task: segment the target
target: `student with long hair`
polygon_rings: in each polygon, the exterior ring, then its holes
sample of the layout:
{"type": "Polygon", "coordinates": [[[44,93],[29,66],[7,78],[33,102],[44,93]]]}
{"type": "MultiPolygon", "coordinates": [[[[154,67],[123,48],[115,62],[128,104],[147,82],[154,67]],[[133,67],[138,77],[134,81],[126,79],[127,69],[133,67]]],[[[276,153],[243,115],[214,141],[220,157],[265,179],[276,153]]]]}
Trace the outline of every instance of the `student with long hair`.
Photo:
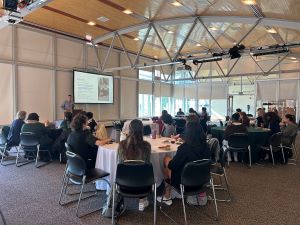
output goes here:
{"type": "MultiPolygon", "coordinates": [[[[203,159],[210,159],[211,155],[208,144],[206,142],[206,137],[201,126],[199,121],[194,121],[192,122],[188,122],[186,126],[184,137],[184,143],[178,147],[176,154],[173,158],[169,157],[168,156],[164,158],[165,175],[165,179],[170,181],[171,185],[179,188],[181,181],[181,174],[185,165],[190,162],[203,159]]],[[[170,194],[170,187],[166,188],[165,196],[159,196],[157,199],[158,201],[163,202],[168,205],[172,205],[172,200],[170,194]]]]}

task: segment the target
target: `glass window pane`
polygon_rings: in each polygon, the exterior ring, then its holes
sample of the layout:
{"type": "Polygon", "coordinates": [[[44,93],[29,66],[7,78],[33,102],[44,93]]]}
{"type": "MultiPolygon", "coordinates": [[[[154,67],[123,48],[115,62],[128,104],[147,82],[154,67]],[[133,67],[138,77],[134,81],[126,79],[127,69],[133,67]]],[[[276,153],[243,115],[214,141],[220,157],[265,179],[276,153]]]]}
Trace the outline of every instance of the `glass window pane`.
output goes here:
{"type": "Polygon", "coordinates": [[[211,100],[211,121],[221,120],[225,120],[225,116],[227,115],[227,100],[225,99],[214,99],[216,100],[211,100]]]}
{"type": "Polygon", "coordinates": [[[161,114],[161,109],[160,104],[161,100],[160,102],[160,97],[155,97],[155,103],[154,108],[155,112],[154,113],[155,116],[160,116],[161,114]]]}
{"type": "Polygon", "coordinates": [[[151,71],[139,70],[139,79],[148,80],[152,80],[152,72],[151,71]]]}
{"type": "Polygon", "coordinates": [[[171,98],[169,97],[161,97],[161,110],[167,110],[170,114],[171,110],[171,98]]]}
{"type": "Polygon", "coordinates": [[[237,108],[241,108],[240,109],[248,114],[250,114],[255,115],[254,102],[254,95],[233,95],[233,110],[234,112],[237,108]],[[249,111],[248,108],[248,104],[249,106],[249,111]]]}
{"type": "Polygon", "coordinates": [[[140,94],[139,95],[139,117],[151,117],[152,115],[152,95],[140,94]]]}

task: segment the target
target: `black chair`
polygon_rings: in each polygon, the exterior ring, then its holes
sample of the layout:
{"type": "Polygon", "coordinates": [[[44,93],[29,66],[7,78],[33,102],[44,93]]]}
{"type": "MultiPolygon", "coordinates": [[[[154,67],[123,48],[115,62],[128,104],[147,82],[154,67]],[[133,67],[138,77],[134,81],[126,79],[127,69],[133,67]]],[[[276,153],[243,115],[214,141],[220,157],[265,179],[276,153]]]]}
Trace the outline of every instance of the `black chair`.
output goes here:
{"type": "Polygon", "coordinates": [[[232,200],[230,192],[229,187],[227,176],[225,168],[225,160],[226,154],[225,156],[224,152],[222,147],[220,150],[221,152],[221,156],[218,162],[211,164],[211,174],[214,176],[218,176],[219,178],[220,184],[216,185],[215,186],[215,190],[221,190],[226,191],[228,196],[227,199],[216,199],[217,201],[224,202],[229,202],[232,200]],[[225,183],[225,185],[223,185],[222,177],[224,179],[225,183]]]}
{"type": "Polygon", "coordinates": [[[20,134],[20,139],[19,148],[17,148],[16,165],[18,167],[22,166],[35,161],[35,167],[38,168],[47,164],[52,161],[52,159],[50,151],[46,149],[40,149],[40,145],[38,137],[33,133],[31,132],[23,132],[21,133],[20,134]],[[38,164],[40,157],[40,153],[42,152],[47,152],[47,153],[49,157],[49,161],[45,163],[39,164],[38,164]],[[21,162],[19,162],[20,154],[22,150],[25,155],[26,160],[21,162]]]}
{"type": "Polygon", "coordinates": [[[79,216],[79,209],[81,200],[86,199],[95,195],[95,194],[82,198],[83,191],[84,185],[92,182],[98,180],[102,180],[106,182],[110,186],[109,182],[104,178],[110,175],[110,174],[102,170],[95,168],[91,169],[87,169],[86,163],[83,158],[72,152],[68,150],[72,149],[66,144],[67,150],[66,154],[68,159],[63,178],[61,191],[59,199],[59,205],[65,205],[76,201],[78,199],[67,202],[63,202],[63,195],[69,195],[79,194],[78,202],[76,210],[76,216],[79,217],[85,216],[94,212],[100,210],[100,209],[95,210],[86,214],[79,216]],[[75,193],[69,194],[67,193],[67,189],[69,184],[81,185],[81,189],[79,193],[75,193]]]}
{"type": "Polygon", "coordinates": [[[179,134],[183,134],[185,128],[186,122],[186,120],[184,119],[180,119],[176,118],[175,121],[176,129],[176,133],[179,134]]]}
{"type": "Polygon", "coordinates": [[[147,136],[151,134],[151,129],[150,125],[145,125],[143,128],[144,135],[147,136]]]}
{"type": "Polygon", "coordinates": [[[291,164],[296,165],[296,163],[298,159],[298,155],[296,145],[296,141],[297,133],[292,137],[290,139],[290,143],[286,145],[283,145],[283,148],[285,149],[289,149],[292,151],[293,157],[293,158],[289,159],[295,162],[293,163],[288,163],[291,164]]]}
{"type": "Polygon", "coordinates": [[[260,148],[266,151],[270,151],[272,159],[273,166],[275,165],[274,156],[274,154],[272,153],[276,152],[281,151],[283,159],[284,164],[286,161],[284,153],[284,149],[282,143],[282,134],[283,133],[279,132],[272,135],[269,140],[269,146],[260,146],[260,148]]]}
{"type": "MultiPolygon", "coordinates": [[[[226,147],[224,154],[227,155],[227,152],[238,153],[248,153],[249,155],[249,163],[250,169],[252,164],[251,155],[251,148],[249,142],[248,135],[244,133],[235,133],[231,135],[230,135],[228,139],[228,146],[224,146],[226,147]]],[[[229,166],[229,162],[228,160],[228,164],[229,166]]]]}
{"type": "MultiPolygon", "coordinates": [[[[218,210],[216,197],[215,192],[215,188],[211,174],[210,168],[211,166],[211,160],[207,159],[202,159],[204,160],[199,160],[187,163],[184,168],[181,175],[181,182],[180,187],[171,186],[177,193],[181,194],[183,209],[184,215],[185,225],[187,225],[187,220],[184,197],[199,195],[199,193],[211,188],[213,195],[213,199],[215,207],[216,219],[217,221],[218,217],[218,210]]],[[[163,196],[165,192],[164,189],[163,196]]],[[[165,215],[167,213],[163,212],[165,215]]],[[[173,220],[172,218],[173,222],[176,222],[173,220]]]]}
{"type": "Polygon", "coordinates": [[[17,146],[10,146],[8,147],[8,145],[6,137],[1,133],[0,134],[0,150],[1,162],[0,164],[4,166],[15,164],[16,155],[13,156],[12,153],[16,154],[17,152],[17,146]],[[10,150],[8,153],[7,149],[10,148],[10,150]],[[15,151],[12,151],[12,149],[15,149],[15,151]],[[6,162],[6,163],[3,162],[7,161],[6,162]],[[15,161],[12,161],[13,160],[15,161]],[[8,161],[10,162],[7,162],[8,161]]]}
{"type": "MultiPolygon", "coordinates": [[[[116,178],[115,183],[113,186],[113,205],[111,209],[115,209],[115,191],[119,194],[124,197],[131,198],[143,198],[148,196],[154,192],[154,224],[156,224],[156,187],[153,170],[152,164],[149,164],[142,161],[134,160],[129,160],[131,161],[126,161],[117,165],[116,178]]],[[[114,210],[112,210],[112,224],[115,225],[114,210]]]]}

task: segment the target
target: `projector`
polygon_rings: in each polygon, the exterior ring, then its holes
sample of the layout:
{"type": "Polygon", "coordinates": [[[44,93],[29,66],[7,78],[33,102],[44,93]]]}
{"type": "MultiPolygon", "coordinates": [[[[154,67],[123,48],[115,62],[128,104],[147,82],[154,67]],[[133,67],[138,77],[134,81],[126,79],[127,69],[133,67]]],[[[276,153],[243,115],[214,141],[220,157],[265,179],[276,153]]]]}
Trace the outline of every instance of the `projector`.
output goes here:
{"type": "Polygon", "coordinates": [[[1,21],[5,22],[9,24],[16,24],[22,21],[23,21],[23,17],[21,17],[13,15],[5,15],[1,17],[1,21]]]}

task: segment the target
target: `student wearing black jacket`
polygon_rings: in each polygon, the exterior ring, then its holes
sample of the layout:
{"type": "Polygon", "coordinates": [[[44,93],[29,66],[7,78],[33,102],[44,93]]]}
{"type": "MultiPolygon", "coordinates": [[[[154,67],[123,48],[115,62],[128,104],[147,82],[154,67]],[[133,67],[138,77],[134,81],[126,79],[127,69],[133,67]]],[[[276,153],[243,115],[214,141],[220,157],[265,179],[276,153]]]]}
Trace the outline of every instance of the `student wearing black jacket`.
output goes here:
{"type": "MultiPolygon", "coordinates": [[[[179,146],[175,156],[172,158],[166,156],[164,160],[165,172],[165,178],[170,180],[172,186],[179,188],[181,181],[181,174],[185,165],[190,162],[203,159],[210,159],[211,155],[208,144],[206,142],[206,137],[201,126],[199,122],[194,121],[192,122],[188,122],[186,126],[185,135],[185,142],[179,146]]],[[[170,197],[170,188],[167,188],[166,191],[165,196],[161,197],[158,197],[158,201],[162,201],[168,205],[172,205],[172,201],[170,197]]]]}

